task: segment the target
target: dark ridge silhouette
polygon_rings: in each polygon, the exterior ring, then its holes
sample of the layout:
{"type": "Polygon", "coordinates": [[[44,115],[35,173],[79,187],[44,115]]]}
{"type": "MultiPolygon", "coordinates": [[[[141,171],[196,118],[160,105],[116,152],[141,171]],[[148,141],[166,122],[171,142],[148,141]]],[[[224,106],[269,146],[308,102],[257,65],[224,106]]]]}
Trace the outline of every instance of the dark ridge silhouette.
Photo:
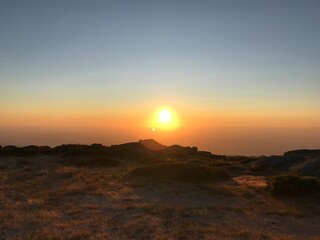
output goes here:
{"type": "Polygon", "coordinates": [[[20,156],[53,155],[58,155],[64,157],[64,162],[68,164],[87,166],[117,166],[120,160],[129,161],[146,164],[157,163],[165,161],[187,161],[196,163],[209,163],[213,166],[218,166],[226,168],[229,172],[237,173],[245,171],[252,174],[268,176],[284,173],[284,172],[304,176],[320,177],[320,150],[314,150],[302,149],[285,152],[283,156],[257,157],[233,156],[217,155],[210,152],[202,151],[198,151],[198,147],[186,147],[178,145],[166,146],[152,139],[147,139],[136,142],[126,143],[117,145],[105,146],[101,144],[93,144],[89,145],[79,144],[64,144],[52,148],[48,146],[37,146],[33,145],[21,147],[10,145],[0,147],[0,156],[20,156]]]}
{"type": "Polygon", "coordinates": [[[52,149],[50,147],[46,146],[39,146],[31,145],[18,148],[17,146],[9,145],[1,148],[0,149],[0,155],[4,155],[21,156],[33,156],[37,154],[49,154],[52,149]]]}
{"type": "Polygon", "coordinates": [[[15,156],[30,156],[39,154],[50,155],[61,155],[66,157],[87,156],[95,156],[114,157],[141,160],[148,158],[158,159],[169,158],[182,158],[189,155],[197,155],[210,158],[219,157],[219,155],[215,155],[208,152],[198,151],[197,147],[184,147],[179,145],[165,146],[152,139],[145,140],[141,140],[137,142],[126,143],[117,145],[105,146],[101,144],[83,145],[85,144],[64,144],[51,148],[47,146],[34,146],[34,145],[22,147],[18,147],[10,145],[0,148],[0,155],[15,156]]]}
{"type": "Polygon", "coordinates": [[[78,144],[65,144],[52,148],[50,154],[56,154],[66,156],[103,156],[107,154],[108,152],[108,147],[104,146],[101,144],[84,145],[78,144]]]}
{"type": "Polygon", "coordinates": [[[140,140],[139,143],[143,145],[145,147],[152,150],[162,150],[168,147],[159,143],[153,139],[147,139],[145,140],[140,140]]]}
{"type": "Polygon", "coordinates": [[[18,147],[12,145],[9,145],[5,146],[1,149],[3,153],[4,152],[9,152],[7,153],[12,152],[18,149],[18,147]]]}
{"type": "Polygon", "coordinates": [[[304,157],[309,156],[319,156],[320,154],[320,149],[311,150],[307,149],[299,149],[301,150],[296,150],[288,151],[284,153],[284,156],[306,156],[304,157]]]}

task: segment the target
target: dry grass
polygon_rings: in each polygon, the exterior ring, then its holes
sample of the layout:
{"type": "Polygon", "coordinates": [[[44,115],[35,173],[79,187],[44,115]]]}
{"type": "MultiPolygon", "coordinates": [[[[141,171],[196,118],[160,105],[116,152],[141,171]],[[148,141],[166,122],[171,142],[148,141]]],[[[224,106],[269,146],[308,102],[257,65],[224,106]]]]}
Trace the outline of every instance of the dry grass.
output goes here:
{"type": "Polygon", "coordinates": [[[124,176],[136,166],[127,166],[115,168],[80,168],[61,165],[58,158],[21,159],[9,158],[0,160],[0,239],[16,240],[21,239],[117,239],[257,239],[265,240],[320,239],[320,226],[319,206],[312,202],[298,202],[281,199],[276,199],[263,189],[260,177],[252,181],[247,177],[242,177],[247,180],[240,182],[229,181],[217,184],[194,184],[177,182],[163,183],[142,183],[143,180],[129,181],[124,176]]]}

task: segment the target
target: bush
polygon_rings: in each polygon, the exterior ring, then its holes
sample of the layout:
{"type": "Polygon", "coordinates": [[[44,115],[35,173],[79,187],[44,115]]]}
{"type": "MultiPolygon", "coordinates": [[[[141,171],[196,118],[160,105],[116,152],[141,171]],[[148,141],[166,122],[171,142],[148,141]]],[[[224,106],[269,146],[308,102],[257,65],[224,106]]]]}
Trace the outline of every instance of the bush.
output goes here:
{"type": "Polygon", "coordinates": [[[164,181],[169,180],[184,182],[208,182],[226,180],[230,178],[226,171],[222,169],[212,168],[214,167],[203,166],[198,164],[186,163],[163,163],[161,164],[155,164],[151,166],[147,166],[138,168],[133,170],[130,174],[130,176],[143,177],[152,180],[164,181]]]}
{"type": "Polygon", "coordinates": [[[31,145],[22,147],[18,147],[11,145],[7,146],[6,146],[1,149],[1,145],[0,148],[0,155],[11,156],[34,156],[40,154],[49,154],[51,150],[52,149],[48,146],[39,146],[31,145]]]}
{"type": "Polygon", "coordinates": [[[286,175],[276,175],[278,176],[274,176],[269,179],[267,189],[272,193],[276,195],[282,195],[295,196],[297,197],[302,196],[313,195],[320,192],[320,182],[317,178],[308,176],[286,175]]]}

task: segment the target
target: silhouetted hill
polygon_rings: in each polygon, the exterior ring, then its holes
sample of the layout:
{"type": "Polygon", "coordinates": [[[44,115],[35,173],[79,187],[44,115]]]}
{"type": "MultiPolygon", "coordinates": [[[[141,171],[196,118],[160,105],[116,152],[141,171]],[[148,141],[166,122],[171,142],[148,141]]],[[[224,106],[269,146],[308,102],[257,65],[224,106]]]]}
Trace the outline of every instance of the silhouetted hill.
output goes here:
{"type": "Polygon", "coordinates": [[[174,161],[183,161],[209,163],[214,166],[218,166],[223,167],[234,173],[247,172],[260,175],[269,176],[281,173],[290,173],[302,175],[320,177],[320,150],[312,150],[304,149],[285,152],[283,156],[257,157],[240,157],[217,155],[204,151],[198,151],[197,147],[182,146],[178,145],[166,146],[152,139],[147,139],[136,142],[125,143],[117,145],[105,146],[101,144],[93,144],[89,145],[79,144],[65,144],[54,147],[44,146],[34,146],[34,145],[19,147],[11,145],[0,147],[0,156],[19,156],[52,155],[58,155],[67,158],[69,163],[79,163],[79,165],[102,166],[116,166],[120,160],[142,163],[155,163],[169,160],[174,161]]]}
{"type": "Polygon", "coordinates": [[[168,147],[166,146],[161,144],[153,139],[148,139],[144,140],[140,140],[139,143],[141,144],[145,147],[152,150],[162,150],[168,147]]]}
{"type": "Polygon", "coordinates": [[[184,147],[179,145],[165,146],[152,139],[148,139],[144,140],[137,142],[126,143],[117,145],[105,146],[101,144],[83,145],[85,144],[64,144],[52,148],[47,146],[35,146],[33,145],[24,147],[8,146],[0,148],[0,155],[9,156],[23,156],[25,155],[30,156],[39,154],[50,155],[61,155],[69,157],[72,156],[104,156],[124,158],[132,159],[133,158],[139,158],[151,157],[160,159],[169,157],[174,158],[184,157],[190,155],[197,155],[205,157],[215,157],[219,155],[214,155],[209,152],[198,151],[197,147],[184,147]]]}

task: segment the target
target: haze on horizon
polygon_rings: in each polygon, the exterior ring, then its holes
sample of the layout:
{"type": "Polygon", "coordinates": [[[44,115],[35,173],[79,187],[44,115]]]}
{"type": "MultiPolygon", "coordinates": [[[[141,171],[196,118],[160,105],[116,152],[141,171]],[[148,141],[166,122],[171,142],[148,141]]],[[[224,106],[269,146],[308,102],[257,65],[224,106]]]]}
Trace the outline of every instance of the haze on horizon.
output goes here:
{"type": "Polygon", "coordinates": [[[298,1],[248,1],[72,1],[26,1],[6,0],[0,2],[0,145],[12,144],[17,145],[56,145],[64,143],[87,143],[100,142],[106,145],[153,138],[164,144],[196,145],[201,149],[223,154],[267,155],[280,154],[287,150],[301,148],[320,148],[320,2],[316,0],[298,1]],[[180,125],[176,129],[153,131],[148,123],[155,110],[164,106],[172,108],[180,119],[180,125]]]}

